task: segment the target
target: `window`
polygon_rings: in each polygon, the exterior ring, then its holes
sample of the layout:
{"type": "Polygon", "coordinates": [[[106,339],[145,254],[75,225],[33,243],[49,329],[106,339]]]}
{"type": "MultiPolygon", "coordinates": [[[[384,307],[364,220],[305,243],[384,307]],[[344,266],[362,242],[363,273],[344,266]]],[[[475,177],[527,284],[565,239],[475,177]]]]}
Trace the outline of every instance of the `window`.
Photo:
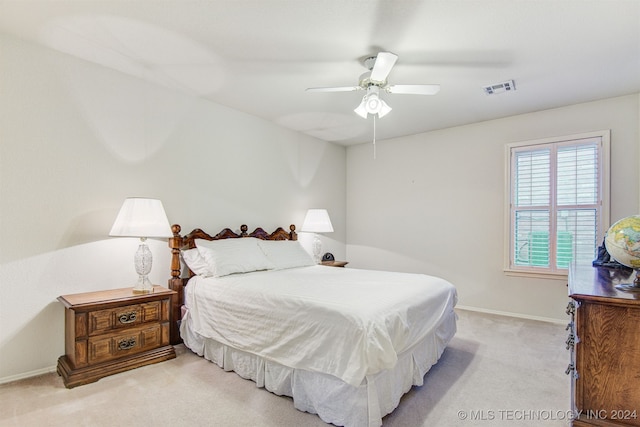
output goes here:
{"type": "Polygon", "coordinates": [[[589,264],[593,261],[608,225],[609,131],[591,133],[507,145],[507,160],[508,180],[506,193],[508,197],[508,250],[505,259],[506,271],[514,272],[565,275],[571,261],[589,264]]]}

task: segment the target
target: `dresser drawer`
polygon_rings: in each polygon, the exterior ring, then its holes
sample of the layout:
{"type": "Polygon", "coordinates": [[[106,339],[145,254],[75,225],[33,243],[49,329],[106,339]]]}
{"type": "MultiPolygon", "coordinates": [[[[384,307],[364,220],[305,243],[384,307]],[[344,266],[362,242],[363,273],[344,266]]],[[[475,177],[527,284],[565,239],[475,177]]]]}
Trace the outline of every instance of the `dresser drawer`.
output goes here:
{"type": "Polygon", "coordinates": [[[122,328],[127,328],[149,322],[158,322],[161,318],[161,310],[162,308],[161,301],[154,301],[149,303],[131,305],[109,309],[101,310],[88,313],[88,335],[92,336],[122,328]]]}
{"type": "Polygon", "coordinates": [[[163,343],[163,327],[167,330],[164,335],[166,336],[168,332],[168,325],[154,323],[149,325],[131,329],[114,334],[105,335],[89,338],[88,343],[88,359],[89,364],[99,363],[131,355],[158,347],[168,342],[163,343]]]}

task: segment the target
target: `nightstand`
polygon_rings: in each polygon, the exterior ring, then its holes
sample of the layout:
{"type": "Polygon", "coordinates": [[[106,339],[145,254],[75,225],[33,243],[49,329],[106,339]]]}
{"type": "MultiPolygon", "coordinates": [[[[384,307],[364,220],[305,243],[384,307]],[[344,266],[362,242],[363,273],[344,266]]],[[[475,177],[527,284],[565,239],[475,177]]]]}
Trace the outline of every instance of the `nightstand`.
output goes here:
{"type": "Polygon", "coordinates": [[[175,358],[176,354],[169,337],[172,299],[176,292],[160,286],[153,286],[153,292],[145,294],[134,294],[131,288],[116,289],[60,296],[58,300],[65,306],[65,355],[58,359],[57,370],[67,388],[94,382],[103,377],[153,363],[175,358]]]}
{"type": "Polygon", "coordinates": [[[341,267],[343,267],[347,265],[349,263],[346,261],[322,261],[320,264],[324,266],[341,267]]]}

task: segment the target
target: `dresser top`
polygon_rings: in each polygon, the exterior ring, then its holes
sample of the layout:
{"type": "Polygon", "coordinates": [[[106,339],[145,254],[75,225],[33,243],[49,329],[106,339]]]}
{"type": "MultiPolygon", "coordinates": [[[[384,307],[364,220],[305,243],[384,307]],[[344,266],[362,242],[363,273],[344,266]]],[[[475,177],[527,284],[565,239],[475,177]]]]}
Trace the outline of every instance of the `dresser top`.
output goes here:
{"type": "Polygon", "coordinates": [[[581,299],[599,300],[613,302],[616,300],[621,303],[630,304],[640,304],[640,292],[628,292],[617,289],[615,285],[622,284],[628,284],[633,282],[636,276],[636,272],[628,269],[620,269],[601,267],[594,267],[590,265],[572,265],[569,269],[569,296],[581,299]]]}
{"type": "Polygon", "coordinates": [[[67,308],[72,308],[76,309],[84,307],[94,307],[97,305],[106,305],[126,301],[132,304],[153,300],[156,300],[169,297],[177,292],[154,284],[152,293],[141,294],[143,293],[134,293],[132,287],[116,289],[65,295],[58,297],[58,300],[67,308]]]}

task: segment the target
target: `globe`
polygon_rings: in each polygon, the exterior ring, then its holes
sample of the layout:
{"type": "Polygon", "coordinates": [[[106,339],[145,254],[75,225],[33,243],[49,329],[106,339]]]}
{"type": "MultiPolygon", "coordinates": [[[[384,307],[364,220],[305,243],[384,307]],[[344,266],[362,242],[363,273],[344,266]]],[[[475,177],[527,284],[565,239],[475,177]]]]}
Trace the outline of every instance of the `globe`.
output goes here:
{"type": "Polygon", "coordinates": [[[618,288],[626,290],[640,291],[640,260],[640,215],[635,215],[621,219],[613,224],[606,233],[605,240],[605,246],[611,257],[621,264],[636,270],[637,274],[634,284],[621,286],[618,288]]]}

